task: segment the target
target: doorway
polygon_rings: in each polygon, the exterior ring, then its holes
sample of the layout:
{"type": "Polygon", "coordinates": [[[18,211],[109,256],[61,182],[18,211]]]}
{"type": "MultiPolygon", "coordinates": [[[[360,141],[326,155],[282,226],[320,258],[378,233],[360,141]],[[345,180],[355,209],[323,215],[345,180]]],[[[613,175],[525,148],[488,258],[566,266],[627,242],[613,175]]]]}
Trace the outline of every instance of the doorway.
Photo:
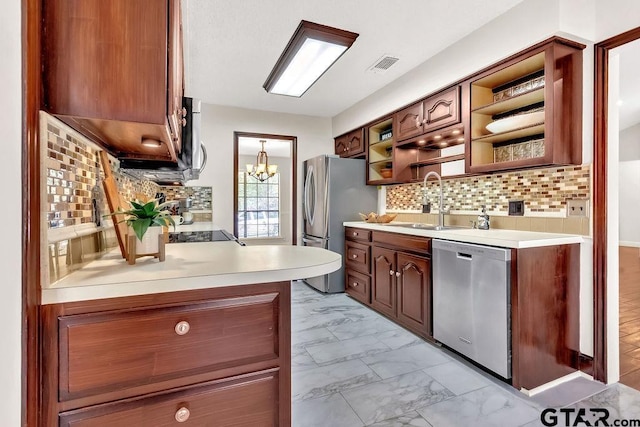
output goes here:
{"type": "Polygon", "coordinates": [[[293,136],[240,132],[234,132],[234,234],[239,240],[248,245],[259,245],[270,244],[293,245],[297,244],[297,228],[296,224],[297,214],[297,138],[293,136]]]}
{"type": "MultiPolygon", "coordinates": [[[[619,53],[616,49],[640,39],[640,27],[596,44],[595,49],[594,143],[593,184],[594,217],[593,222],[594,310],[594,378],[606,382],[615,382],[621,373],[619,369],[620,342],[619,337],[622,314],[618,299],[621,288],[619,277],[619,178],[617,174],[619,167],[619,119],[618,109],[619,79],[610,77],[618,75],[620,62],[619,53]]],[[[632,320],[629,316],[624,317],[628,320],[632,320]]]]}

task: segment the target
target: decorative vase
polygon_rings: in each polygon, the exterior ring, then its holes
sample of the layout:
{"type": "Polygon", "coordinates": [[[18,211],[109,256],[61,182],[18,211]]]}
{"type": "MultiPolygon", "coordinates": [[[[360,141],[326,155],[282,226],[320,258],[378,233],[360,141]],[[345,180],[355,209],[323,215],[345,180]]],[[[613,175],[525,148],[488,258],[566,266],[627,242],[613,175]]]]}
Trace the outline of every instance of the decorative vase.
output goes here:
{"type": "MultiPolygon", "coordinates": [[[[158,254],[159,250],[159,236],[163,233],[163,228],[160,226],[153,226],[149,227],[141,240],[136,237],[135,246],[136,255],[158,254]]],[[[135,235],[133,229],[129,228],[130,235],[135,235]]]]}

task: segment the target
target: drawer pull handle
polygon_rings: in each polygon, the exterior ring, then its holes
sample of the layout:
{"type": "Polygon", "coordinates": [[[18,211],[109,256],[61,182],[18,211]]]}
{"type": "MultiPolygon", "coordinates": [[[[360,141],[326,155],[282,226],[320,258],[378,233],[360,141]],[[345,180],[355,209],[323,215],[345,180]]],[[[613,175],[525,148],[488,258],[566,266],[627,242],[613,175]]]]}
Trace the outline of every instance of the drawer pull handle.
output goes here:
{"type": "Polygon", "coordinates": [[[359,286],[359,283],[355,282],[353,284],[354,288],[355,287],[359,286]]]}
{"type": "Polygon", "coordinates": [[[176,334],[181,336],[186,334],[189,332],[190,328],[190,324],[186,321],[181,321],[176,324],[175,329],[176,334]]]}
{"type": "Polygon", "coordinates": [[[359,256],[357,254],[353,254],[352,257],[354,259],[355,259],[359,256]]]}
{"type": "Polygon", "coordinates": [[[181,407],[176,411],[175,416],[176,421],[180,423],[186,422],[189,418],[190,417],[190,413],[189,409],[185,407],[181,407]]]}
{"type": "Polygon", "coordinates": [[[358,236],[358,232],[353,232],[353,236],[358,236]]]}

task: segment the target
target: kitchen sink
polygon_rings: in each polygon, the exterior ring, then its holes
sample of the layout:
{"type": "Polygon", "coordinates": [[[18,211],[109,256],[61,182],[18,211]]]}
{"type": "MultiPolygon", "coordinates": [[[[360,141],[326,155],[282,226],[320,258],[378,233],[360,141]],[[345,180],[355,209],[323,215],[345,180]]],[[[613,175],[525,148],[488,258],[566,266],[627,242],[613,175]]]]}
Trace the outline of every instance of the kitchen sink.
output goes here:
{"type": "Polygon", "coordinates": [[[451,225],[447,225],[443,226],[421,223],[398,223],[394,224],[385,224],[388,226],[400,227],[418,229],[431,230],[440,231],[445,230],[464,229],[468,229],[472,228],[467,226],[451,225]]]}

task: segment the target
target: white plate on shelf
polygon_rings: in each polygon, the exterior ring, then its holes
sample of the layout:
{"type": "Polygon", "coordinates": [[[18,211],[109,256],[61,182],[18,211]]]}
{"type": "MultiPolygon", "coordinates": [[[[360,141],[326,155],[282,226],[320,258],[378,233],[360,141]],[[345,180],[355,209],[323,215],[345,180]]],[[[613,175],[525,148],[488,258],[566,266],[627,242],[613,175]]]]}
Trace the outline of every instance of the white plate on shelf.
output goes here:
{"type": "Polygon", "coordinates": [[[486,129],[493,133],[501,133],[538,124],[544,123],[544,111],[539,111],[537,112],[527,113],[496,120],[486,125],[486,129]]]}

